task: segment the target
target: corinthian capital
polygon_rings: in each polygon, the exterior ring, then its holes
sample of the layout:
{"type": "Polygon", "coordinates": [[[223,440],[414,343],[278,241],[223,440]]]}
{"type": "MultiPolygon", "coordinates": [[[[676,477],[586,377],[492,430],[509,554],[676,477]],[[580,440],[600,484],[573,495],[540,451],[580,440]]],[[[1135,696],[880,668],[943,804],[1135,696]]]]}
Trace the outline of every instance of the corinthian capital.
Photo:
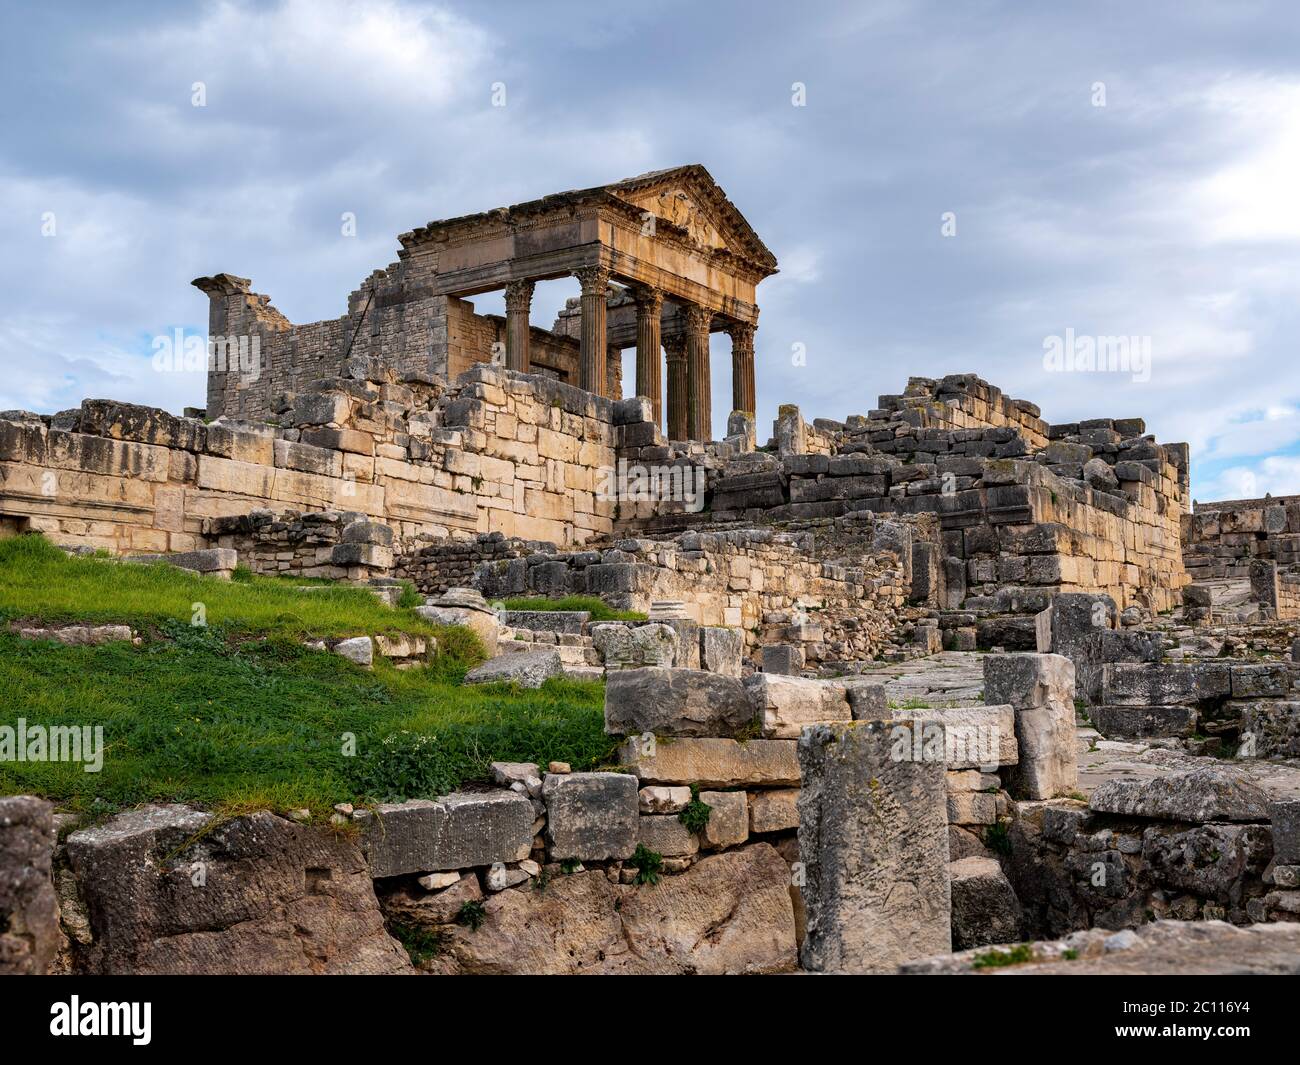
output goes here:
{"type": "Polygon", "coordinates": [[[733,349],[744,351],[753,351],[756,327],[755,323],[737,322],[729,325],[727,330],[732,340],[733,349]]]}
{"type": "Polygon", "coordinates": [[[707,334],[713,316],[712,312],[705,308],[696,304],[684,304],[684,311],[686,332],[698,334],[702,333],[707,334]]]}
{"type": "Polygon", "coordinates": [[[662,290],[650,286],[638,285],[633,287],[632,291],[638,310],[645,314],[654,315],[661,314],[664,301],[664,294],[662,290]]]}
{"type": "Polygon", "coordinates": [[[527,313],[530,308],[536,282],[529,280],[516,280],[508,283],[505,289],[505,303],[508,313],[527,313]]]}
{"type": "Polygon", "coordinates": [[[607,267],[598,265],[575,268],[573,272],[580,282],[583,296],[602,294],[606,292],[610,276],[610,272],[607,267]]]}

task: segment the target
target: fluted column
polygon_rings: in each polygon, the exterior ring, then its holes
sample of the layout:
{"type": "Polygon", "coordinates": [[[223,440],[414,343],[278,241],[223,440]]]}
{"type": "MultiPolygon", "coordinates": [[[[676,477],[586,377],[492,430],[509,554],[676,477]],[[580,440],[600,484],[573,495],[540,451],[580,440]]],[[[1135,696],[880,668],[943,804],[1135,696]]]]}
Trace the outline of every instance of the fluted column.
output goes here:
{"type": "Polygon", "coordinates": [[[506,319],[506,364],[508,369],[526,373],[531,372],[529,312],[534,291],[534,281],[516,280],[507,284],[505,291],[506,319]]]}
{"type": "Polygon", "coordinates": [[[581,284],[580,369],[580,384],[583,389],[598,395],[605,395],[607,347],[606,336],[606,306],[609,269],[598,265],[578,268],[574,272],[581,284]]]}
{"type": "Polygon", "coordinates": [[[687,425],[688,439],[708,442],[711,438],[711,387],[709,357],[709,327],[712,315],[708,310],[697,305],[685,305],[686,334],[687,386],[687,425]]]}
{"type": "Polygon", "coordinates": [[[732,409],[752,414],[756,413],[756,389],[754,359],[754,339],[756,326],[752,323],[735,323],[729,327],[732,344],[732,368],[733,394],[732,409]]]}
{"type": "Polygon", "coordinates": [[[663,420],[661,361],[661,320],[664,297],[662,291],[652,288],[641,288],[636,291],[637,321],[636,394],[651,399],[654,423],[662,428],[663,420]]]}
{"type": "Polygon", "coordinates": [[[667,431],[670,439],[680,441],[688,439],[688,404],[686,336],[680,335],[663,339],[662,343],[666,354],[667,376],[667,431]]]}

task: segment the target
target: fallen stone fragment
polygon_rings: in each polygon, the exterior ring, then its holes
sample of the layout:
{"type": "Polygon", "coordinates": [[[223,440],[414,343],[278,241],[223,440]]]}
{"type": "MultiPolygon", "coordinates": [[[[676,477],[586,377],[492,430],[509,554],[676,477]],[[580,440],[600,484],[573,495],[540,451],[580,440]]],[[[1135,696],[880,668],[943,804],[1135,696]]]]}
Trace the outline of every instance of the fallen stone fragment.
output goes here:
{"type": "Polygon", "coordinates": [[[1188,822],[1198,824],[1210,822],[1251,822],[1268,820],[1268,799],[1265,793],[1241,773],[1224,767],[1208,766],[1185,772],[1175,773],[1148,780],[1118,779],[1103,781],[1091,794],[1089,806],[1094,811],[1153,819],[1188,822]]]}
{"type": "Polygon", "coordinates": [[[554,649],[537,649],[499,656],[483,663],[468,672],[464,679],[464,684],[511,683],[530,689],[540,688],[545,681],[562,673],[562,664],[559,652],[554,649]]]}

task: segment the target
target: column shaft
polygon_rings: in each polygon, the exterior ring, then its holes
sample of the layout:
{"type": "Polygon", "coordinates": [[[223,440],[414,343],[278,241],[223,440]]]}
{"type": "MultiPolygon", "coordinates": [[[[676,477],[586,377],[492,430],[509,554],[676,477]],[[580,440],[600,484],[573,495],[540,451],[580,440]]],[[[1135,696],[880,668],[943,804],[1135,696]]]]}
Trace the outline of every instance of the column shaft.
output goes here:
{"type": "Polygon", "coordinates": [[[663,407],[661,368],[661,323],[663,300],[663,292],[653,289],[642,289],[637,294],[637,343],[636,366],[636,395],[648,397],[651,401],[654,421],[657,426],[662,427],[663,407]]]}
{"type": "Polygon", "coordinates": [[[580,386],[587,391],[605,396],[607,347],[606,338],[606,305],[609,270],[602,266],[581,267],[574,271],[582,286],[580,340],[580,386]]]}
{"type": "Polygon", "coordinates": [[[685,308],[686,329],[688,439],[708,442],[711,438],[711,388],[709,358],[709,325],[712,314],[704,308],[696,305],[689,305],[685,308]]]}
{"type": "Polygon", "coordinates": [[[663,339],[663,344],[666,354],[667,376],[667,432],[670,439],[680,441],[688,439],[688,404],[686,338],[682,335],[663,339]]]}
{"type": "Polygon", "coordinates": [[[526,373],[531,372],[529,311],[534,290],[534,281],[518,280],[508,283],[505,290],[506,318],[506,365],[508,369],[526,373]]]}
{"type": "Polygon", "coordinates": [[[754,345],[755,325],[751,323],[737,323],[729,329],[732,341],[733,393],[732,409],[753,415],[756,411],[756,388],[754,358],[754,345]]]}

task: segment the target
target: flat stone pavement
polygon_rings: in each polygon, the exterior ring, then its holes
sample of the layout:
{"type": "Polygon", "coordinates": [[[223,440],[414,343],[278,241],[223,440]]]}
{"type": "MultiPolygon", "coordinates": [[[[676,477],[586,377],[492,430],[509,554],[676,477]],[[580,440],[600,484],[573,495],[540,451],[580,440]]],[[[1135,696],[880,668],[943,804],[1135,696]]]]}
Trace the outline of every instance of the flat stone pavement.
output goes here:
{"type": "MultiPolygon", "coordinates": [[[[1148,779],[1209,764],[1228,765],[1243,772],[1273,799],[1300,798],[1300,761],[1229,760],[1191,755],[1142,742],[1108,741],[1088,725],[1079,724],[1079,790],[1086,795],[1105,780],[1117,778],[1148,779]]],[[[942,708],[983,704],[983,653],[951,651],[898,663],[865,663],[861,676],[884,679],[887,698],[894,704],[942,708]]]]}

